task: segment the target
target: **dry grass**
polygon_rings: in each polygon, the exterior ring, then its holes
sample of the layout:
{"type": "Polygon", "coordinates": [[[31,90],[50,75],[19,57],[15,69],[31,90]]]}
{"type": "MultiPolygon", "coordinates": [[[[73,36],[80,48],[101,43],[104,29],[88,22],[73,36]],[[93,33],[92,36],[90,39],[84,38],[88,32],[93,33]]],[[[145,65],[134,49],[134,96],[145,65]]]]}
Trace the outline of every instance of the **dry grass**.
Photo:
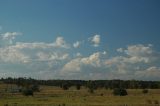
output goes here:
{"type": "Polygon", "coordinates": [[[86,88],[82,88],[81,90],[77,90],[73,87],[68,90],[65,91],[59,88],[60,87],[46,86],[41,86],[41,92],[37,93],[32,97],[26,97],[18,93],[5,93],[4,90],[7,86],[8,87],[12,85],[0,84],[0,93],[1,91],[0,98],[0,106],[4,106],[4,104],[9,104],[9,105],[13,104],[17,104],[20,106],[26,105],[29,104],[37,105],[50,106],[48,105],[54,104],[58,106],[60,104],[65,104],[68,106],[84,106],[88,105],[97,106],[117,106],[120,104],[128,104],[128,106],[132,105],[134,106],[134,105],[138,106],[138,104],[144,104],[142,105],[153,104],[159,104],[160,102],[160,91],[159,89],[149,90],[149,93],[147,94],[143,94],[141,89],[136,89],[138,90],[132,89],[127,90],[129,95],[127,96],[122,97],[118,96],[113,96],[112,94],[112,90],[100,89],[96,90],[94,94],[89,94],[86,88]]]}

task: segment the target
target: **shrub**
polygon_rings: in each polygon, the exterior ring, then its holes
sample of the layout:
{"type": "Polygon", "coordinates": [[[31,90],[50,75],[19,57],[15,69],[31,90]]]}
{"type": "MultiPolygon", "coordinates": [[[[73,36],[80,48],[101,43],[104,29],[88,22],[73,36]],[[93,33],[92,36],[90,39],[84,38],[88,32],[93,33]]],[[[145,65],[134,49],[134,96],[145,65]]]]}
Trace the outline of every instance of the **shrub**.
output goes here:
{"type": "Polygon", "coordinates": [[[143,94],[147,94],[149,91],[147,89],[143,89],[142,92],[143,94]]]}
{"type": "Polygon", "coordinates": [[[62,86],[63,90],[68,90],[69,88],[68,84],[63,84],[62,86]]]}
{"type": "Polygon", "coordinates": [[[105,94],[101,93],[100,96],[103,96],[105,94]]]}
{"type": "Polygon", "coordinates": [[[88,91],[90,93],[94,93],[94,89],[93,88],[89,88],[88,91]]]}
{"type": "Polygon", "coordinates": [[[113,90],[113,94],[117,96],[124,96],[128,95],[127,90],[122,88],[116,88],[113,90]]]}
{"type": "Polygon", "coordinates": [[[146,100],[147,105],[148,104],[152,104],[152,101],[150,100],[146,100]]]}
{"type": "Polygon", "coordinates": [[[76,87],[77,90],[80,90],[81,89],[81,85],[79,84],[77,84],[76,87]]]}
{"type": "Polygon", "coordinates": [[[23,95],[28,96],[33,96],[33,90],[31,89],[24,89],[22,92],[23,95]]]}
{"type": "Polygon", "coordinates": [[[37,84],[35,84],[31,86],[31,89],[35,92],[40,92],[39,87],[37,84]]]}
{"type": "Polygon", "coordinates": [[[154,104],[156,105],[160,103],[159,102],[158,100],[154,100],[154,104]]]}

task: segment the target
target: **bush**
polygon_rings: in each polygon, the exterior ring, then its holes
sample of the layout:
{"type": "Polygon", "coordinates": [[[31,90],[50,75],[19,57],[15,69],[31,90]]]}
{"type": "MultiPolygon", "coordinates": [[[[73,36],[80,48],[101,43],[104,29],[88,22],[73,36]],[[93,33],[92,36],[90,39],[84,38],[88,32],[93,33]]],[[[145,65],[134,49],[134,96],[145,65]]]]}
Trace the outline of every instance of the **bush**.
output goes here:
{"type": "Polygon", "coordinates": [[[40,92],[39,87],[37,84],[35,84],[31,86],[31,89],[35,92],[40,92]]]}
{"type": "Polygon", "coordinates": [[[22,92],[23,95],[28,96],[33,96],[33,90],[31,89],[24,89],[22,92]]]}
{"type": "Polygon", "coordinates": [[[94,89],[93,88],[89,88],[88,91],[88,92],[93,94],[94,93],[94,89]]]}
{"type": "Polygon", "coordinates": [[[113,90],[113,94],[117,96],[124,96],[128,95],[127,90],[122,88],[116,88],[113,90]]]}
{"type": "Polygon", "coordinates": [[[69,89],[69,85],[67,84],[63,84],[62,87],[63,90],[68,90],[69,89]]]}
{"type": "Polygon", "coordinates": [[[152,104],[152,101],[150,100],[146,100],[147,105],[148,104],[152,104]]]}
{"type": "Polygon", "coordinates": [[[148,92],[148,90],[147,89],[143,89],[142,92],[143,94],[147,94],[148,92]]]}
{"type": "Polygon", "coordinates": [[[154,100],[154,104],[157,105],[159,104],[159,101],[158,100],[154,100]]]}
{"type": "Polygon", "coordinates": [[[80,90],[81,89],[81,85],[79,84],[77,84],[76,87],[77,90],[80,90]]]}

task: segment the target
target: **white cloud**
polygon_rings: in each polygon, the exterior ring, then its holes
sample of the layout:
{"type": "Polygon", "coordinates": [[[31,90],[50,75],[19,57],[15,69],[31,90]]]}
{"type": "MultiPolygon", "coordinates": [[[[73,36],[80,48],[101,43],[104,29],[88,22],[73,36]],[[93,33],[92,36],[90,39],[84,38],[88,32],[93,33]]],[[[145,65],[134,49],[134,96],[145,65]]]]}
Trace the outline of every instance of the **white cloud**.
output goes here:
{"type": "Polygon", "coordinates": [[[54,43],[50,43],[38,42],[28,43],[20,42],[16,42],[16,45],[11,46],[18,49],[27,49],[25,48],[30,49],[42,48],[41,49],[51,48],[56,47],[52,44],[54,43]]]}
{"type": "Polygon", "coordinates": [[[119,48],[118,47],[117,52],[123,52],[123,48],[119,48]]]}
{"type": "Polygon", "coordinates": [[[67,49],[70,48],[69,44],[66,43],[63,37],[57,37],[55,42],[51,43],[39,42],[28,43],[20,42],[16,42],[16,44],[15,45],[11,45],[14,47],[20,49],[27,49],[25,48],[30,49],[39,49],[37,48],[41,49],[54,48],[63,48],[67,49]]]}
{"type": "Polygon", "coordinates": [[[135,76],[136,76],[140,79],[146,79],[150,80],[153,79],[151,80],[158,79],[159,78],[160,72],[160,67],[152,66],[150,67],[148,67],[148,68],[144,70],[140,70],[135,72],[135,76]]]}
{"type": "Polygon", "coordinates": [[[127,50],[125,50],[126,54],[130,55],[131,56],[144,56],[149,55],[153,53],[153,51],[151,47],[152,46],[147,46],[149,45],[145,46],[141,44],[137,44],[139,45],[134,45],[128,46],[127,50]]]}
{"type": "Polygon", "coordinates": [[[69,48],[69,46],[65,41],[63,37],[57,37],[55,43],[53,43],[53,46],[58,47],[65,48],[69,48]]]}
{"type": "Polygon", "coordinates": [[[69,58],[69,54],[67,53],[60,54],[55,52],[50,53],[42,52],[38,52],[37,55],[38,59],[37,57],[37,61],[48,61],[61,60],[67,60],[65,59],[69,58]]]}
{"type": "Polygon", "coordinates": [[[93,43],[94,48],[95,47],[98,47],[100,43],[100,35],[96,35],[88,39],[93,43]]]}
{"type": "MultiPolygon", "coordinates": [[[[124,76],[124,79],[132,79],[132,78],[136,79],[136,78],[140,79],[144,79],[144,76],[149,79],[150,78],[154,78],[150,76],[154,76],[158,74],[159,74],[159,68],[156,68],[152,66],[156,64],[154,63],[159,63],[160,54],[154,50],[153,49],[151,45],[145,45],[139,44],[137,45],[131,45],[126,48],[128,49],[122,49],[124,48],[119,49],[120,51],[120,52],[124,53],[123,56],[116,56],[105,60],[106,67],[108,70],[112,70],[112,74],[117,78],[123,79],[124,76]],[[149,66],[151,67],[145,70],[144,68],[149,66]]],[[[156,79],[158,78],[157,76],[156,79]]]]}
{"type": "Polygon", "coordinates": [[[80,61],[84,64],[89,65],[87,64],[97,67],[101,66],[100,65],[100,52],[95,52],[97,53],[94,53],[88,57],[80,59],[82,60],[80,61]]]}
{"type": "Polygon", "coordinates": [[[77,59],[74,59],[64,65],[63,70],[62,68],[61,74],[66,75],[64,74],[76,73],[81,71],[81,65],[80,60],[82,59],[79,58],[75,58],[77,59]]]}
{"type": "Polygon", "coordinates": [[[78,52],[77,54],[76,52],[76,57],[81,57],[82,55],[82,54],[78,52]]]}
{"type": "Polygon", "coordinates": [[[77,42],[73,43],[73,47],[75,48],[79,48],[81,43],[80,41],[75,41],[77,42]]]}
{"type": "MultiPolygon", "coordinates": [[[[112,79],[116,78],[125,79],[131,79],[135,78],[142,79],[146,78],[147,79],[159,79],[160,71],[159,65],[160,61],[160,53],[154,50],[152,44],[145,45],[139,44],[135,45],[131,45],[126,48],[120,48],[116,50],[121,53],[112,57],[108,57],[108,52],[105,51],[101,52],[94,52],[90,54],[92,55],[84,56],[86,51],[72,51],[76,49],[70,48],[69,44],[65,41],[63,37],[57,37],[56,40],[50,43],[40,42],[34,42],[30,43],[26,42],[17,42],[13,43],[13,40],[21,33],[15,32],[8,32],[0,35],[0,43],[9,41],[7,46],[0,46],[0,60],[1,66],[0,73],[6,72],[7,75],[12,75],[13,72],[15,76],[25,75],[28,76],[32,76],[37,78],[39,77],[47,79],[52,78],[63,78],[70,79],[74,78],[85,79],[112,79]]],[[[96,47],[98,47],[100,43],[100,35],[96,35],[88,40],[96,47]]],[[[73,43],[73,47],[78,48],[84,41],[78,41],[73,43]]]]}
{"type": "Polygon", "coordinates": [[[26,62],[30,59],[29,57],[20,51],[16,49],[9,47],[5,47],[7,48],[0,48],[0,61],[3,62],[10,62],[14,63],[19,62],[25,63],[26,62]]]}
{"type": "Polygon", "coordinates": [[[104,50],[102,54],[105,55],[108,53],[105,51],[104,50]]]}
{"type": "MultiPolygon", "coordinates": [[[[70,75],[81,74],[79,73],[85,74],[86,71],[89,70],[93,72],[95,71],[91,70],[90,70],[91,68],[95,69],[99,68],[100,70],[101,65],[103,65],[103,63],[101,59],[101,56],[105,54],[102,52],[103,53],[99,52],[95,52],[97,53],[94,53],[87,57],[78,57],[73,59],[66,63],[61,71],[60,70],[61,75],[70,75]]],[[[96,70],[96,72],[99,71],[99,70],[96,70]]]]}
{"type": "Polygon", "coordinates": [[[19,32],[7,32],[3,34],[1,34],[1,36],[2,40],[9,41],[9,44],[12,44],[14,39],[15,39],[16,36],[21,35],[23,34],[19,32]]]}

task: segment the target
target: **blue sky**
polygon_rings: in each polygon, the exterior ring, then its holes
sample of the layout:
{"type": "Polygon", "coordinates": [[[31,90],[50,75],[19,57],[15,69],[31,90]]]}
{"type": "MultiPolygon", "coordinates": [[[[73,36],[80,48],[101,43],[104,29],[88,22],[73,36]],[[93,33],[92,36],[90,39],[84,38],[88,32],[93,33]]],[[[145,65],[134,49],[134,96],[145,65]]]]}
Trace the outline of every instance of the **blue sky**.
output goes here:
{"type": "Polygon", "coordinates": [[[1,77],[6,77],[11,76],[15,77],[24,76],[45,79],[49,78],[71,79],[113,79],[117,78],[122,79],[133,79],[135,78],[145,80],[160,80],[156,75],[160,75],[160,54],[160,41],[159,43],[160,35],[160,5],[160,0],[37,0],[28,1],[26,0],[16,0],[12,1],[8,0],[0,0],[0,68],[1,77]]]}

